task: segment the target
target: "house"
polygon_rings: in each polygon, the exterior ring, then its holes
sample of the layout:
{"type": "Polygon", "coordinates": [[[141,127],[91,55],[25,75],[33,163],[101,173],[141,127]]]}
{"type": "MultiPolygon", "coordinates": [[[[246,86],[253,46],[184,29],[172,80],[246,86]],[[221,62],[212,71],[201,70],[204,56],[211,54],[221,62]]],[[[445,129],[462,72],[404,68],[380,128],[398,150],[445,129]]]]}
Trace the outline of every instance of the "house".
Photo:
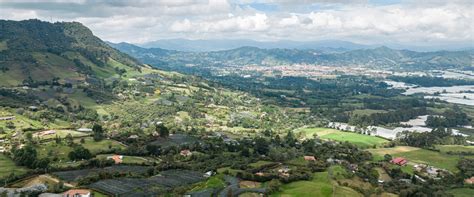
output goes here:
{"type": "Polygon", "coordinates": [[[209,178],[210,177],[214,174],[213,171],[209,171],[207,172],[203,175],[205,178],[209,178]]]}
{"type": "Polygon", "coordinates": [[[402,157],[396,157],[398,158],[393,158],[390,162],[390,163],[395,164],[401,166],[407,165],[405,164],[409,161],[402,157]]]}
{"type": "Polygon", "coordinates": [[[127,138],[130,139],[137,139],[140,137],[137,135],[131,135],[127,138]]]}
{"type": "Polygon", "coordinates": [[[262,172],[258,172],[254,174],[257,176],[264,176],[264,173],[262,172]]]}
{"type": "Polygon", "coordinates": [[[304,160],[309,161],[316,161],[316,158],[313,156],[304,156],[304,160]]]}
{"type": "Polygon", "coordinates": [[[63,193],[63,197],[91,197],[91,191],[86,189],[72,189],[70,190],[69,190],[63,193]]]}
{"type": "Polygon", "coordinates": [[[121,155],[115,155],[111,156],[108,156],[107,159],[111,159],[114,160],[115,164],[119,164],[123,162],[123,156],[121,155]]]}
{"type": "Polygon", "coordinates": [[[185,157],[191,156],[192,154],[192,152],[190,150],[186,149],[185,150],[181,150],[180,152],[180,156],[181,155],[185,157]]]}
{"type": "Polygon", "coordinates": [[[474,184],[474,176],[470,177],[472,178],[468,178],[464,180],[464,183],[468,184],[472,184],[470,185],[474,184]]]}
{"type": "Polygon", "coordinates": [[[32,111],[37,111],[38,109],[38,107],[36,106],[29,106],[28,109],[32,111]]]}

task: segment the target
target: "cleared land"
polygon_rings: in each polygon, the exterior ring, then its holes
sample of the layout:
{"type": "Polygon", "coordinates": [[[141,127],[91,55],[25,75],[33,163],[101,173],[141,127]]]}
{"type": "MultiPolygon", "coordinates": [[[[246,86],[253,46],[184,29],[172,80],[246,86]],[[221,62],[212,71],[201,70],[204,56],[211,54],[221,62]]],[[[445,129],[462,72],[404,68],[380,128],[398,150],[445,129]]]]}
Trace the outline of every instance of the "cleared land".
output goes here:
{"type": "Polygon", "coordinates": [[[351,132],[344,132],[339,130],[328,128],[302,128],[304,129],[299,129],[295,131],[298,134],[305,138],[313,138],[314,134],[318,135],[321,139],[325,139],[344,142],[345,141],[352,143],[360,147],[365,148],[372,147],[375,145],[379,145],[388,142],[387,140],[374,136],[359,134],[351,132]]]}

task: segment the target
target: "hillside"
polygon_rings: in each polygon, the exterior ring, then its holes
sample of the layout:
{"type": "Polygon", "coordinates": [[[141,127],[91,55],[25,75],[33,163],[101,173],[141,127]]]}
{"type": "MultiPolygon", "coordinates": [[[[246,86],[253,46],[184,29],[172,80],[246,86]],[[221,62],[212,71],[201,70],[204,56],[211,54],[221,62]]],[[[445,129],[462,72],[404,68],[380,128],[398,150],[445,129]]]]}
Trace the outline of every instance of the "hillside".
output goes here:
{"type": "Polygon", "coordinates": [[[224,66],[242,66],[250,64],[263,65],[270,65],[268,66],[287,64],[302,63],[335,66],[342,66],[361,65],[369,67],[390,68],[398,68],[402,70],[449,69],[447,68],[464,69],[473,69],[472,61],[474,54],[472,51],[448,51],[426,52],[419,52],[404,50],[397,50],[386,47],[381,47],[370,49],[361,49],[342,52],[319,50],[279,49],[263,49],[255,47],[242,47],[230,50],[207,52],[188,52],[170,51],[163,49],[152,48],[148,49],[128,44],[123,43],[119,44],[113,44],[112,46],[146,63],[161,67],[168,65],[181,66],[191,63],[198,66],[216,66],[220,67],[224,66]]]}
{"type": "Polygon", "coordinates": [[[0,20],[0,68],[0,86],[15,86],[23,84],[29,84],[46,83],[46,81],[51,81],[55,78],[62,82],[77,83],[96,78],[101,79],[116,77],[128,71],[136,70],[140,70],[140,63],[129,56],[114,49],[92,34],[88,28],[77,22],[64,22],[50,23],[37,20],[14,21],[0,20]]]}

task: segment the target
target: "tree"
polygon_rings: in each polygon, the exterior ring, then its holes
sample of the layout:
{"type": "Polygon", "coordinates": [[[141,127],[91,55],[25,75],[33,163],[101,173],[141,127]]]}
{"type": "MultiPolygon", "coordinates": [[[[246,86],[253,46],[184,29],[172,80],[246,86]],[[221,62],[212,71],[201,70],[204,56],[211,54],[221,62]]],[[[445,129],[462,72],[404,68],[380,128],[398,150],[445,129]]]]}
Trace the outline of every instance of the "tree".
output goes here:
{"type": "Polygon", "coordinates": [[[70,146],[74,145],[74,143],[72,135],[70,133],[66,135],[65,139],[68,146],[70,146]]]}
{"type": "Polygon", "coordinates": [[[88,159],[92,158],[92,155],[89,150],[80,145],[76,146],[75,146],[74,150],[69,153],[68,157],[72,160],[79,160],[88,159]]]}
{"type": "Polygon", "coordinates": [[[15,150],[13,153],[13,159],[16,164],[20,166],[26,166],[30,168],[33,168],[37,157],[37,153],[35,149],[30,145],[26,145],[26,146],[20,149],[15,150]]]}
{"type": "Polygon", "coordinates": [[[387,161],[391,161],[392,160],[392,156],[389,154],[385,154],[384,156],[384,160],[387,161]]]}
{"type": "Polygon", "coordinates": [[[5,126],[10,129],[15,129],[16,128],[13,122],[9,121],[7,122],[6,122],[5,126]]]}
{"type": "Polygon", "coordinates": [[[93,133],[93,137],[94,141],[101,141],[104,137],[104,132],[102,126],[97,124],[94,124],[92,129],[93,133]]]}
{"type": "Polygon", "coordinates": [[[269,152],[269,143],[266,139],[261,137],[257,137],[255,140],[255,150],[258,154],[265,155],[269,152]]]}
{"type": "Polygon", "coordinates": [[[155,131],[159,133],[160,137],[167,138],[169,135],[169,129],[165,126],[162,124],[158,124],[157,126],[156,124],[155,131]]]}
{"type": "Polygon", "coordinates": [[[47,169],[49,165],[50,161],[50,159],[48,158],[40,158],[42,159],[37,159],[35,162],[34,166],[37,168],[42,169],[47,169]]]}

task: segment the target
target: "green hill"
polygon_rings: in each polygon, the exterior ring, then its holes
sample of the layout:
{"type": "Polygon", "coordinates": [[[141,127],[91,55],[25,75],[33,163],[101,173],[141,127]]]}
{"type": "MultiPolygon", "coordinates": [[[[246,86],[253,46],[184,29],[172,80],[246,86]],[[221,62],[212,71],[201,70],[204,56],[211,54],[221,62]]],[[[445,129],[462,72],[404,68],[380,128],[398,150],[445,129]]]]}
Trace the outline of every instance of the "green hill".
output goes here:
{"type": "Polygon", "coordinates": [[[70,83],[75,84],[86,81],[90,79],[105,79],[113,77],[117,77],[129,71],[140,69],[140,63],[127,55],[122,53],[111,47],[94,35],[88,28],[77,22],[62,22],[52,23],[35,20],[16,21],[0,20],[0,64],[0,86],[34,85],[51,83],[53,79],[62,83],[70,83]]]}

